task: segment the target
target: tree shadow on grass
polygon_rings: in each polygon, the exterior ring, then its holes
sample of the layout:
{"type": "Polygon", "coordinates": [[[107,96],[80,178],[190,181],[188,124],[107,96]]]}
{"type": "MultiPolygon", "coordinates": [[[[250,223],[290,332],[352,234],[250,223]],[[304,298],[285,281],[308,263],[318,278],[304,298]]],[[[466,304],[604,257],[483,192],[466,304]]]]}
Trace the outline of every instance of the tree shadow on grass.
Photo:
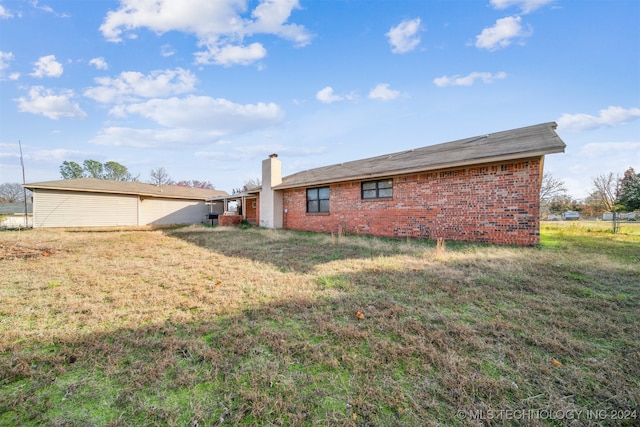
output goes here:
{"type": "Polygon", "coordinates": [[[615,238],[618,236],[610,234],[605,238],[597,235],[593,236],[575,235],[564,235],[562,238],[565,244],[571,247],[575,250],[588,254],[593,254],[600,255],[611,258],[616,261],[621,261],[627,263],[640,263],[640,237],[630,236],[615,238]]]}
{"type": "MultiPolygon", "coordinates": [[[[457,411],[483,408],[488,410],[523,409],[525,400],[541,393],[550,410],[566,410],[597,402],[597,410],[627,409],[638,396],[638,345],[630,326],[615,331],[616,347],[607,356],[606,377],[590,343],[594,333],[586,319],[580,331],[586,338],[581,341],[570,338],[571,319],[556,312],[559,319],[549,322],[549,305],[570,309],[576,306],[562,301],[530,301],[526,305],[505,296],[515,293],[506,279],[502,284],[458,281],[423,270],[388,270],[377,268],[333,277],[347,286],[341,289],[325,288],[330,281],[319,283],[314,297],[297,297],[251,305],[238,312],[220,316],[189,313],[189,320],[166,318],[155,323],[45,342],[27,349],[21,342],[8,346],[0,356],[0,424],[29,425],[365,425],[408,425],[455,424],[457,411]],[[569,366],[556,369],[548,363],[549,354],[569,366]]],[[[605,307],[613,323],[629,323],[632,306],[616,312],[605,307]]],[[[601,306],[590,309],[594,320],[601,306]]]]}
{"type": "Polygon", "coordinates": [[[70,340],[58,339],[39,348],[26,350],[15,344],[10,358],[7,353],[0,359],[2,366],[0,405],[0,424],[30,425],[214,425],[218,423],[296,425],[356,425],[356,421],[402,425],[402,410],[410,410],[409,420],[427,416],[428,407],[421,404],[427,397],[421,389],[408,384],[421,381],[424,363],[430,363],[439,357],[437,348],[426,343],[437,341],[443,346],[442,331],[413,324],[412,342],[401,342],[393,334],[383,339],[376,338],[376,323],[397,318],[399,312],[395,304],[369,301],[367,321],[354,317],[359,298],[357,294],[345,297],[276,302],[212,320],[204,318],[189,322],[168,321],[105,333],[97,333],[70,340]],[[408,393],[412,401],[404,401],[397,393],[408,393]]]}
{"type": "Polygon", "coordinates": [[[198,229],[174,230],[165,232],[170,236],[178,238],[228,257],[247,259],[252,261],[270,263],[283,272],[290,271],[301,273],[308,273],[318,265],[337,260],[358,259],[367,259],[402,254],[415,254],[429,250],[435,246],[434,242],[427,240],[412,240],[409,244],[406,240],[365,236],[343,236],[285,230],[267,230],[254,227],[243,229],[237,228],[221,228],[206,230],[198,229]]]}
{"type": "MultiPolygon", "coordinates": [[[[566,272],[549,269],[545,261],[528,263],[529,271],[516,269],[499,274],[500,264],[461,259],[455,262],[432,263],[428,268],[398,268],[390,263],[363,263],[362,269],[328,273],[303,291],[282,298],[243,296],[238,310],[222,315],[208,309],[202,295],[178,286],[175,308],[171,301],[153,314],[157,321],[126,328],[47,339],[26,338],[0,348],[0,425],[329,425],[458,425],[457,410],[538,408],[554,410],[581,408],[596,410],[627,409],[638,402],[640,386],[637,290],[622,300],[582,291],[593,281],[588,272],[566,279],[566,272]],[[563,293],[568,283],[575,282],[575,292],[563,293]],[[548,363],[552,357],[563,363],[557,369],[548,363]]],[[[323,263],[339,259],[362,259],[424,250],[422,246],[396,241],[378,246],[375,240],[346,239],[333,245],[327,236],[302,233],[271,234],[258,230],[217,230],[207,233],[175,230],[167,234],[225,256],[259,262],[268,262],[280,269],[306,273],[323,263]]],[[[250,288],[240,282],[220,285],[242,295],[250,288]]],[[[513,259],[522,263],[536,249],[526,249],[513,259]]],[[[634,276],[628,272],[610,279],[630,283],[634,276]]],[[[135,299],[138,294],[126,287],[121,298],[135,299]]],[[[120,318],[136,318],[137,306],[120,318]]],[[[215,290],[230,290],[211,285],[211,297],[219,297],[215,290]]],[[[276,281],[264,280],[265,286],[277,286],[276,281]]],[[[113,309],[107,304],[92,309],[113,309]]],[[[103,325],[86,325],[97,331],[103,325]]],[[[176,270],[186,264],[167,266],[176,270]]],[[[33,313],[34,319],[48,313],[33,313]]]]}

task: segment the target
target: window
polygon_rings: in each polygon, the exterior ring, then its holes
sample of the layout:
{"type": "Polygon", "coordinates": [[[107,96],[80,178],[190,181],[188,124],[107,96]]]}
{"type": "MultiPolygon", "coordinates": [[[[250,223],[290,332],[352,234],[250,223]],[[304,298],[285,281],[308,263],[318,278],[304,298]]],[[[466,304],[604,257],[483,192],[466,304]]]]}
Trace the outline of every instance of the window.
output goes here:
{"type": "Polygon", "coordinates": [[[329,187],[321,187],[319,188],[315,188],[307,189],[307,213],[329,213],[329,187]]]}
{"type": "Polygon", "coordinates": [[[393,198],[393,179],[385,179],[387,180],[370,181],[362,183],[362,198],[365,199],[388,198],[393,198]]]}

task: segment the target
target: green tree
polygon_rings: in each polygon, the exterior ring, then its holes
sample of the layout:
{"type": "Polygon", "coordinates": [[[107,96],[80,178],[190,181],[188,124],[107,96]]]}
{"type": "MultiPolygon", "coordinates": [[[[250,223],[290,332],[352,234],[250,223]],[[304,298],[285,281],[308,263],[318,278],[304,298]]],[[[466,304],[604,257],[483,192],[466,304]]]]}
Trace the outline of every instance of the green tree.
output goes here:
{"type": "Polygon", "coordinates": [[[556,214],[560,214],[567,211],[577,211],[579,212],[583,210],[583,206],[579,201],[575,200],[569,195],[564,194],[562,195],[557,195],[550,200],[547,204],[547,208],[550,213],[556,214]]]}
{"type": "Polygon", "coordinates": [[[82,178],[85,176],[83,167],[77,163],[72,161],[64,161],[60,167],[60,172],[63,179],[73,179],[82,178]]]}
{"type": "Polygon", "coordinates": [[[90,177],[107,180],[126,181],[138,181],[138,177],[131,174],[128,170],[126,166],[114,161],[109,161],[103,164],[95,160],[89,159],[84,161],[82,166],[75,162],[71,161],[64,161],[60,167],[60,172],[63,179],[73,179],[90,177]]]}
{"type": "Polygon", "coordinates": [[[132,181],[133,178],[126,167],[114,161],[110,161],[103,164],[103,179],[119,181],[132,181]]]}
{"type": "Polygon", "coordinates": [[[85,173],[89,177],[91,177],[99,179],[103,179],[103,172],[104,168],[103,164],[95,160],[88,159],[90,160],[84,160],[83,165],[85,173]]]}
{"type": "Polygon", "coordinates": [[[631,212],[640,209],[640,174],[636,174],[634,169],[631,167],[626,170],[623,177],[619,181],[619,196],[617,201],[625,211],[631,212]]]}

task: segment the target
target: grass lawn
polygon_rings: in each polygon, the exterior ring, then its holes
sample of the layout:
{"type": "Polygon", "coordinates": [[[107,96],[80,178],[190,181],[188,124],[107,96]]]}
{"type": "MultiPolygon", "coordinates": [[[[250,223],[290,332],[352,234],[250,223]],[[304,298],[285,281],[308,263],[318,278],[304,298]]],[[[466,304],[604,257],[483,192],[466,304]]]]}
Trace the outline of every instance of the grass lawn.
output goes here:
{"type": "Polygon", "coordinates": [[[624,225],[616,236],[603,227],[579,223],[543,223],[540,247],[528,248],[448,243],[437,249],[434,242],[329,235],[258,229],[190,227],[160,230],[61,231],[44,229],[0,232],[0,426],[48,426],[380,425],[639,425],[640,406],[640,225],[624,225]]]}

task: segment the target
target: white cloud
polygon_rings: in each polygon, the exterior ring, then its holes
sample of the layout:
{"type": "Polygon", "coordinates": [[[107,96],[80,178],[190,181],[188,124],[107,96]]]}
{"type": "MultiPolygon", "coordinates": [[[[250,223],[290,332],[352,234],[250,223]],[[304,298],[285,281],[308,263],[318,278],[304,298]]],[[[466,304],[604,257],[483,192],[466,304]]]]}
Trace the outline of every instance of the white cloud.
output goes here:
{"type": "Polygon", "coordinates": [[[335,94],[333,88],[329,86],[327,86],[316,93],[316,99],[321,102],[328,104],[335,102],[347,100],[350,101],[354,100],[358,97],[355,92],[347,93],[349,94],[339,95],[335,94]]]}
{"type": "Polygon", "coordinates": [[[196,64],[214,64],[226,66],[237,65],[248,65],[265,57],[267,52],[263,45],[257,42],[247,46],[234,45],[218,46],[212,46],[206,51],[197,52],[194,56],[196,64]]]}
{"type": "Polygon", "coordinates": [[[640,117],[640,108],[635,108],[627,109],[617,106],[610,106],[606,109],[600,110],[599,115],[595,116],[587,114],[563,114],[557,121],[559,129],[575,131],[580,131],[593,129],[604,126],[613,126],[625,123],[640,117]]]}
{"type": "Polygon", "coordinates": [[[309,44],[311,37],[303,26],[295,24],[284,24],[289,18],[293,9],[299,9],[298,0],[263,0],[253,11],[251,15],[255,20],[248,23],[244,31],[248,34],[262,33],[267,34],[275,34],[287,40],[293,41],[295,45],[301,47],[309,44]]]}
{"type": "Polygon", "coordinates": [[[435,85],[440,87],[453,86],[472,86],[476,80],[481,80],[485,83],[491,83],[497,80],[506,78],[507,74],[504,72],[500,72],[495,74],[487,72],[473,72],[465,76],[456,75],[452,76],[444,76],[434,79],[433,81],[435,85]]]}
{"type": "Polygon", "coordinates": [[[30,75],[38,78],[45,77],[60,77],[63,73],[63,68],[62,64],[56,61],[55,55],[47,55],[39,58],[35,64],[34,71],[30,75]]]}
{"type": "Polygon", "coordinates": [[[490,2],[492,6],[496,9],[501,10],[513,6],[519,7],[524,14],[529,13],[555,1],[556,0],[491,0],[490,2]]]}
{"type": "Polygon", "coordinates": [[[165,44],[161,46],[161,55],[164,57],[170,57],[174,55],[175,55],[176,51],[175,50],[172,46],[168,44],[165,44]]]}
{"type": "Polygon", "coordinates": [[[121,0],[120,8],[107,14],[100,30],[106,39],[113,42],[122,41],[123,33],[145,28],[160,34],[170,31],[178,31],[195,35],[198,40],[198,46],[205,47],[204,51],[196,52],[196,62],[204,64],[220,64],[225,65],[240,64],[245,65],[262,58],[266,55],[266,50],[258,42],[245,46],[244,39],[255,34],[271,34],[287,40],[293,41],[296,46],[304,46],[310,42],[311,36],[303,26],[287,23],[293,9],[299,8],[298,0],[261,0],[247,17],[248,8],[245,0],[166,0],[159,2],[155,0],[121,0]]]}
{"type": "Polygon", "coordinates": [[[273,103],[241,104],[234,103],[225,99],[218,99],[205,96],[188,96],[184,98],[154,99],[142,103],[132,104],[116,108],[113,112],[117,115],[135,114],[152,120],[165,127],[185,127],[199,129],[219,130],[223,134],[240,132],[278,123],[283,119],[284,113],[278,105],[273,103]]]}
{"type": "MultiPolygon", "coordinates": [[[[240,155],[241,157],[242,152],[236,152],[230,153],[232,152],[226,151],[199,151],[193,154],[197,157],[209,159],[220,160],[226,159],[229,160],[240,160],[240,155]]],[[[247,156],[245,154],[244,158],[245,160],[247,156]]]]}
{"type": "Polygon", "coordinates": [[[640,153],[640,142],[601,142],[599,143],[588,143],[583,146],[580,151],[580,156],[592,159],[601,159],[602,157],[610,154],[627,156],[631,153],[640,153]]]}
{"type": "Polygon", "coordinates": [[[150,128],[144,129],[112,126],[102,130],[93,138],[89,142],[96,145],[125,147],[148,148],[180,148],[186,146],[190,146],[207,145],[217,140],[226,134],[215,129],[209,130],[199,130],[187,128],[150,128]]]}
{"type": "Polygon", "coordinates": [[[106,61],[103,57],[98,57],[91,59],[88,64],[95,66],[97,70],[98,69],[101,70],[106,70],[108,69],[108,65],[106,61]]]}
{"type": "Polygon", "coordinates": [[[9,68],[9,62],[14,60],[14,56],[12,52],[6,52],[0,51],[0,72],[5,69],[9,68]]]}
{"type": "Polygon", "coordinates": [[[521,16],[511,16],[497,20],[495,26],[483,29],[481,33],[476,38],[475,46],[483,49],[494,50],[506,47],[510,45],[514,39],[521,39],[530,36],[533,32],[530,30],[524,30],[521,24],[521,16]]]}
{"type": "Polygon", "coordinates": [[[84,95],[102,103],[114,103],[126,101],[133,101],[143,98],[150,98],[163,97],[186,93],[193,91],[197,80],[194,74],[188,70],[179,68],[172,70],[156,70],[147,75],[132,71],[122,72],[117,78],[101,77],[94,79],[100,85],[85,90],[84,95]]]}
{"type": "Polygon", "coordinates": [[[370,91],[368,97],[372,99],[391,100],[399,97],[400,93],[399,91],[392,90],[388,87],[391,85],[384,83],[379,84],[370,91]]]}
{"type": "Polygon", "coordinates": [[[2,143],[0,141],[0,159],[5,158],[12,158],[17,157],[18,148],[18,144],[14,144],[2,143]],[[4,151],[2,150],[7,150],[8,152],[4,151]]]}
{"type": "Polygon", "coordinates": [[[396,26],[391,28],[386,34],[392,47],[392,53],[406,53],[415,49],[420,42],[420,38],[418,34],[421,29],[420,24],[422,19],[418,18],[410,20],[405,20],[396,26]]]}
{"type": "Polygon", "coordinates": [[[28,97],[21,97],[14,100],[18,102],[18,110],[22,112],[26,112],[34,114],[39,114],[52,119],[56,120],[64,117],[69,118],[78,118],[83,119],[87,116],[85,112],[81,110],[78,104],[72,101],[75,93],[71,90],[63,90],[58,93],[52,91],[41,86],[32,86],[29,91],[28,97]]]}
{"type": "Polygon", "coordinates": [[[56,12],[53,8],[47,5],[42,6],[40,5],[38,0],[30,0],[30,2],[29,2],[34,9],[46,12],[46,13],[50,13],[57,17],[62,18],[68,18],[72,15],[70,15],[66,13],[60,13],[56,12]]]}
{"type": "Polygon", "coordinates": [[[48,13],[54,13],[54,10],[49,6],[41,6],[38,4],[38,0],[32,0],[31,3],[32,6],[36,9],[41,10],[48,13]]]}
{"type": "Polygon", "coordinates": [[[38,150],[34,151],[30,154],[30,158],[40,161],[53,161],[60,162],[76,156],[84,154],[84,152],[78,150],[60,149],[54,149],[52,150],[38,150]]]}
{"type": "Polygon", "coordinates": [[[316,97],[319,101],[325,103],[329,104],[334,102],[341,101],[345,98],[334,94],[333,87],[328,86],[317,92],[316,97]]]}
{"type": "Polygon", "coordinates": [[[12,80],[18,80],[20,78],[21,74],[19,72],[16,72],[9,74],[9,79],[12,80]]]}
{"type": "Polygon", "coordinates": [[[160,34],[170,31],[179,31],[197,35],[201,41],[223,34],[241,33],[244,26],[239,13],[247,8],[242,0],[220,1],[212,2],[208,0],[168,0],[160,2],[153,0],[122,0],[120,4],[120,8],[114,11],[109,11],[99,29],[107,40],[114,42],[120,42],[124,32],[129,32],[139,28],[145,28],[160,34]]]}
{"type": "Polygon", "coordinates": [[[316,156],[327,151],[327,147],[323,146],[315,146],[311,147],[283,145],[279,144],[259,144],[257,145],[247,145],[230,147],[222,151],[200,151],[195,153],[195,157],[217,160],[223,160],[227,162],[232,161],[255,161],[256,157],[260,157],[265,155],[265,153],[276,153],[290,157],[299,157],[316,156]]]}
{"type": "Polygon", "coordinates": [[[188,96],[184,98],[154,99],[141,103],[114,107],[110,112],[114,117],[141,116],[156,123],[161,127],[153,129],[138,129],[114,126],[103,129],[91,142],[95,144],[106,145],[144,147],[177,147],[183,145],[200,145],[212,143],[227,135],[236,135],[271,126],[282,122],[285,114],[278,105],[271,103],[239,104],[223,99],[219,99],[203,96],[188,96]]]}
{"type": "Polygon", "coordinates": [[[9,19],[13,17],[13,14],[12,14],[1,5],[0,6],[0,19],[9,19]]]}

